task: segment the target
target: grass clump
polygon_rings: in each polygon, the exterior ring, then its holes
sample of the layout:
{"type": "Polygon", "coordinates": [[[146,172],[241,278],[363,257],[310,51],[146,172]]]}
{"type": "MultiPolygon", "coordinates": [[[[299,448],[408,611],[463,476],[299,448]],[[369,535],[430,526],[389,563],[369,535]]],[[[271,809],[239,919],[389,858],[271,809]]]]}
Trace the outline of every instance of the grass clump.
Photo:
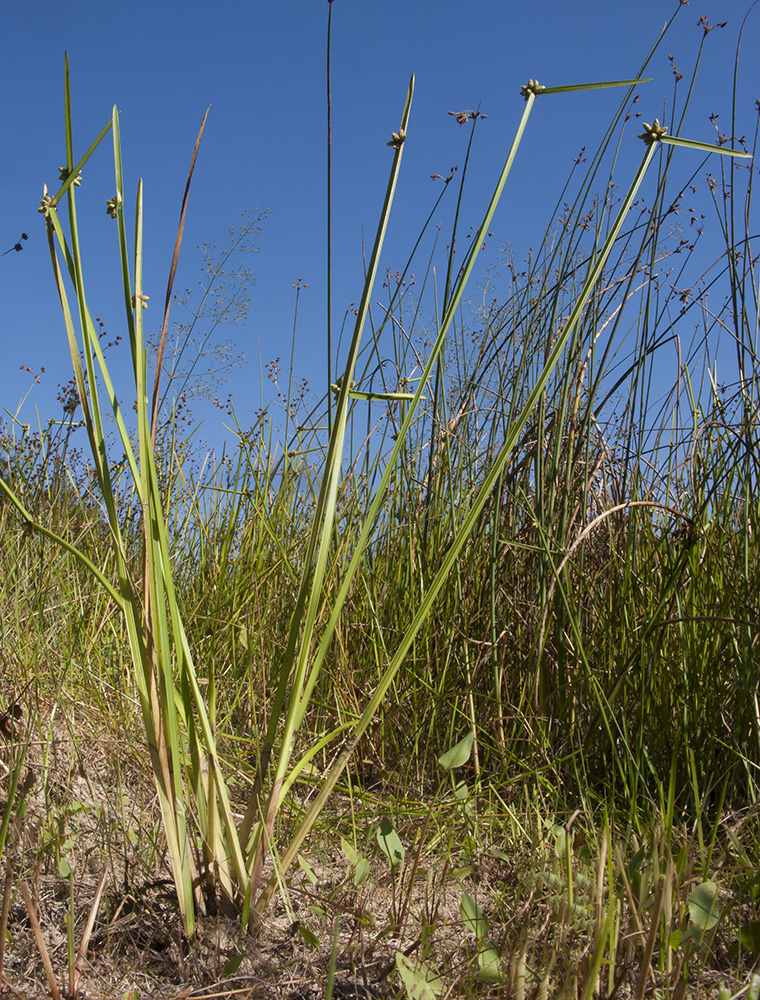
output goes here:
{"type": "MultiPolygon", "coordinates": [[[[60,190],[42,203],[75,374],[65,421],[34,433],[17,420],[3,429],[2,580],[5,675],[12,681],[4,732],[13,747],[0,848],[35,851],[36,899],[24,888],[27,909],[44,906],[43,871],[69,882],[69,995],[75,994],[76,889],[95,856],[111,871],[108,929],[168,876],[182,927],[172,961],[188,977],[188,947],[202,955],[209,976],[253,975],[246,932],[266,937],[274,895],[292,930],[289,962],[324,949],[330,982],[390,991],[394,975],[409,995],[604,996],[685,995],[689,977],[747,977],[757,951],[756,778],[760,733],[757,691],[756,310],[750,151],[684,139],[678,127],[688,103],[674,103],[669,122],[643,125],[641,162],[617,185],[646,63],[632,80],[570,87],[523,86],[524,113],[488,206],[463,256],[458,198],[439,289],[434,240],[418,286],[408,278],[427,247],[427,226],[403,270],[386,274],[387,303],[371,304],[405,145],[413,135],[411,81],[398,129],[389,134],[389,180],[353,331],[328,369],[342,372],[312,409],[290,377],[283,430],[270,411],[238,430],[236,447],[201,470],[192,464],[161,384],[180,226],[153,378],[149,378],[142,278],[142,191],[138,186],[130,250],[117,111],[81,159],[75,160],[67,76],[66,161],[60,190]],[[625,95],[587,168],[577,161],[539,248],[524,263],[505,253],[508,288],[469,319],[465,292],[536,101],[606,86],[625,87],[625,95]],[[75,210],[80,169],[109,134],[113,142],[116,192],[107,203],[116,222],[136,416],[133,427],[110,379],[101,328],[89,310],[75,210]],[[701,271],[702,234],[670,226],[708,162],[706,182],[724,240],[719,266],[701,271]],[[55,784],[87,780],[85,729],[101,730],[117,749],[74,812],[56,799],[55,784]],[[49,777],[34,794],[24,770],[32,749],[49,777]],[[33,794],[51,821],[38,828],[23,821],[33,794]],[[210,921],[235,928],[203,953],[210,921]],[[66,762],[58,762],[55,717],[65,717],[66,762]],[[107,814],[96,801],[106,788],[118,789],[118,805],[107,814]],[[17,725],[23,706],[33,706],[34,727],[17,725]],[[140,797],[150,773],[158,807],[140,797]],[[90,445],[86,461],[72,447],[83,434],[90,445]]],[[[466,113],[470,157],[481,115],[466,113]]]]}

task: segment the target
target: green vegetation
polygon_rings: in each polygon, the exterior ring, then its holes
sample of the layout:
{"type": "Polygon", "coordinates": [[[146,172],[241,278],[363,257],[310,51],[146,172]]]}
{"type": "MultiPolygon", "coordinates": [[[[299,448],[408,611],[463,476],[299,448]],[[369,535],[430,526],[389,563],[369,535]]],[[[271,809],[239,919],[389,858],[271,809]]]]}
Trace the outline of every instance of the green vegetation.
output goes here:
{"type": "MultiPolygon", "coordinates": [[[[310,901],[291,922],[304,948],[323,949],[328,996],[337,988],[341,956],[389,995],[435,996],[686,996],[689,989],[758,997],[751,970],[760,948],[757,783],[760,719],[755,651],[759,632],[757,279],[752,230],[752,149],[721,136],[717,147],[679,136],[688,101],[677,87],[667,124],[638,122],[634,106],[644,92],[646,61],[635,79],[569,87],[523,86],[524,113],[490,200],[468,246],[457,202],[442,271],[426,226],[403,269],[385,276],[383,304],[374,305],[382,249],[406,142],[413,138],[413,79],[390,147],[388,187],[349,344],[339,351],[341,375],[312,409],[291,382],[281,415],[271,406],[215,463],[198,468],[161,379],[180,227],[153,382],[143,327],[141,185],[131,207],[122,174],[118,111],[80,159],[74,148],[66,66],[66,161],[60,190],[42,203],[75,381],[63,421],[34,432],[16,419],[2,434],[0,592],[7,773],[0,848],[7,863],[3,942],[16,885],[34,925],[41,876],[49,871],[69,886],[67,996],[75,996],[100,904],[119,913],[147,882],[170,875],[187,950],[198,946],[205,922],[222,913],[240,932],[218,967],[220,977],[244,970],[246,935],[263,935],[274,899],[293,917],[295,893],[310,901]],[[577,161],[541,243],[525,263],[506,256],[509,286],[471,316],[464,296],[529,119],[544,100],[594,99],[594,90],[612,85],[625,94],[594,155],[577,161]],[[115,194],[108,202],[117,233],[134,393],[118,400],[85,276],[77,223],[80,171],[109,137],[113,144],[115,194]],[[92,734],[111,749],[106,787],[73,794],[94,750],[92,734]],[[711,199],[723,243],[703,255],[699,207],[711,199]],[[80,893],[88,858],[103,871],[93,904],[80,893]],[[625,162],[632,129],[644,140],[640,163],[625,162]],[[368,977],[367,939],[386,956],[368,977]],[[60,778],[58,725],[64,728],[69,763],[60,778]],[[160,820],[134,789],[157,791],[160,820]],[[76,937],[80,909],[91,918],[76,937]]],[[[35,935],[53,996],[58,988],[41,927],[35,935]]],[[[460,113],[470,130],[466,158],[476,154],[477,112],[460,113]]],[[[455,194],[452,174],[440,198],[455,194]]]]}

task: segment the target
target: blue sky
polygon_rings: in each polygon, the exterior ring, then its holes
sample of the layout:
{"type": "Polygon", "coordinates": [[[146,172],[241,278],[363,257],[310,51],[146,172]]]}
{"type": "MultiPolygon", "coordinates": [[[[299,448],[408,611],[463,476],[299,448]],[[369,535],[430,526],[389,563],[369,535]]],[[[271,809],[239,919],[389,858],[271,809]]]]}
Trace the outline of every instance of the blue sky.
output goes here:
{"type": "MultiPolygon", "coordinates": [[[[69,359],[38,205],[44,182],[54,189],[63,155],[63,52],[70,54],[76,149],[81,153],[119,106],[128,196],[142,176],[145,187],[145,291],[152,297],[147,319],[159,324],[182,192],[194,139],[207,106],[211,108],[192,189],[177,288],[199,287],[202,243],[224,245],[243,212],[267,211],[250,265],[256,274],[246,321],[224,332],[249,359],[218,393],[231,392],[243,423],[260,406],[259,361],[290,357],[295,282],[309,283],[300,300],[295,374],[309,378],[315,394],[325,389],[326,38],[328,3],[323,0],[282,0],[278,3],[132,0],[127,4],[82,0],[67,6],[39,0],[33,3],[5,3],[0,10],[1,170],[5,195],[0,220],[0,252],[26,234],[23,251],[0,257],[4,362],[0,374],[0,408],[14,412],[32,383],[22,366],[47,370],[20,410],[26,422],[57,415],[56,388],[69,378],[69,359]]],[[[597,0],[546,0],[542,4],[500,0],[384,0],[334,0],[332,51],[334,199],[334,313],[336,325],[362,289],[362,238],[372,239],[391,161],[386,142],[399,123],[410,74],[416,73],[416,92],[385,264],[400,267],[438,192],[430,178],[462,163],[468,134],[446,112],[479,107],[488,115],[479,132],[466,210],[477,225],[523,109],[518,88],[531,77],[549,86],[634,76],[663,25],[679,6],[677,0],[640,0],[635,4],[597,0]]],[[[507,241],[520,253],[538,241],[573,159],[583,144],[593,148],[621,95],[609,91],[565,96],[538,105],[496,218],[485,266],[507,241]]],[[[669,53],[688,78],[703,33],[697,18],[729,24],[712,32],[684,134],[709,142],[716,138],[707,116],[718,113],[728,125],[736,41],[748,4],[737,0],[706,0],[685,6],[646,75],[654,77],[640,99],[645,121],[661,115],[674,90],[669,53]]],[[[91,311],[102,318],[111,336],[124,332],[117,281],[115,228],[104,212],[113,184],[109,142],[87,169],[79,197],[91,311]]],[[[749,17],[740,67],[740,116],[750,134],[760,85],[760,6],[749,17]]],[[[223,415],[205,407],[203,435],[218,442],[223,415]]],[[[623,151],[636,167],[641,150],[630,143],[623,151]]],[[[186,318],[176,306],[171,319],[186,318]]]]}

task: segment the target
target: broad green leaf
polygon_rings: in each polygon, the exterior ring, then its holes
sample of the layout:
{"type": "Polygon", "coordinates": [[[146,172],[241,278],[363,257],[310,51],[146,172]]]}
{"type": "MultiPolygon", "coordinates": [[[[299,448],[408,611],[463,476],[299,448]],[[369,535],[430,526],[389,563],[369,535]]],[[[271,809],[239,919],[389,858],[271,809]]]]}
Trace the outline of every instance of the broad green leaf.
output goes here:
{"type": "Polygon", "coordinates": [[[370,873],[370,866],[369,861],[360,855],[355,868],[354,881],[354,885],[358,887],[360,885],[364,882],[370,873]]]}
{"type": "Polygon", "coordinates": [[[341,838],[341,849],[351,865],[354,867],[354,885],[358,887],[366,879],[370,872],[370,868],[369,861],[355,850],[352,844],[344,838],[341,838]]]}
{"type": "Polygon", "coordinates": [[[457,880],[461,880],[470,876],[474,870],[472,865],[465,865],[451,870],[451,877],[457,880]]]}
{"type": "Polygon", "coordinates": [[[681,943],[684,948],[688,942],[692,942],[698,947],[702,941],[705,931],[699,928],[696,924],[692,923],[683,934],[681,943]]]}
{"type": "Polygon", "coordinates": [[[465,801],[469,798],[470,790],[466,782],[462,781],[455,786],[454,793],[456,798],[461,801],[465,801]]]}
{"type": "Polygon", "coordinates": [[[341,849],[351,865],[356,865],[357,863],[358,855],[352,844],[342,837],[341,838],[341,849]]]}
{"type": "Polygon", "coordinates": [[[739,941],[742,947],[755,955],[760,954],[760,921],[750,921],[742,926],[739,935],[739,941]]]}
{"type": "Polygon", "coordinates": [[[387,858],[393,870],[403,861],[404,855],[404,848],[391,822],[388,818],[383,818],[378,825],[377,830],[377,838],[379,846],[387,858]]]}
{"type": "Polygon", "coordinates": [[[298,863],[312,885],[316,885],[318,880],[316,874],[306,858],[299,854],[298,857],[298,863]]]}
{"type": "Polygon", "coordinates": [[[320,944],[319,940],[316,936],[306,925],[299,921],[297,924],[297,928],[300,935],[309,948],[316,950],[320,949],[320,944]]]}
{"type": "Polygon", "coordinates": [[[460,904],[460,914],[466,927],[475,934],[478,943],[484,940],[488,930],[488,923],[486,915],[474,899],[464,890],[460,904]]]}
{"type": "Polygon", "coordinates": [[[435,1000],[445,990],[440,977],[431,972],[422,962],[415,963],[401,952],[397,952],[395,961],[397,969],[402,980],[409,1000],[435,1000]]]}
{"type": "Polygon", "coordinates": [[[689,911],[692,922],[702,931],[710,930],[717,924],[720,914],[717,900],[718,890],[716,884],[708,880],[695,887],[689,898],[689,911]]]}
{"type": "Polygon", "coordinates": [[[439,763],[443,770],[449,771],[466,763],[469,759],[474,739],[474,734],[471,730],[466,736],[446,752],[439,759],[439,763]]]}
{"type": "Polygon", "coordinates": [[[237,971],[242,963],[245,953],[240,953],[229,959],[222,969],[222,973],[223,979],[234,975],[237,971]]]}
{"type": "Polygon", "coordinates": [[[495,983],[503,980],[504,974],[500,967],[500,958],[498,950],[494,942],[488,942],[480,951],[478,955],[478,960],[479,970],[477,974],[477,979],[482,982],[495,983]]]}
{"type": "Polygon", "coordinates": [[[569,833],[563,825],[559,824],[555,824],[552,829],[552,834],[554,838],[554,850],[555,856],[559,859],[564,859],[567,857],[569,844],[569,833]]]}

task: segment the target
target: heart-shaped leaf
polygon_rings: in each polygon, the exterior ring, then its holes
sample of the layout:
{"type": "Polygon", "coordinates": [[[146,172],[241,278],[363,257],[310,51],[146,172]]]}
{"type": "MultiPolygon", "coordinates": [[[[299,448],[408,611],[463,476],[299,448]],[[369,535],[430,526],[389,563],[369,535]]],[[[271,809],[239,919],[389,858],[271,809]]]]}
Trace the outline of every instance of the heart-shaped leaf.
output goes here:
{"type": "Polygon", "coordinates": [[[743,948],[755,955],[760,954],[760,921],[750,921],[742,926],[739,935],[739,940],[743,948]]]}
{"type": "Polygon", "coordinates": [[[308,879],[312,886],[316,885],[318,880],[316,874],[306,858],[299,854],[298,857],[298,863],[308,879]]]}
{"type": "Polygon", "coordinates": [[[493,983],[500,982],[505,977],[500,967],[500,958],[498,950],[494,942],[488,942],[480,951],[478,955],[478,963],[479,969],[477,975],[477,979],[482,982],[493,983]]]}
{"type": "Polygon", "coordinates": [[[415,963],[401,952],[396,953],[396,966],[403,982],[407,994],[410,1000],[434,1000],[445,990],[441,979],[433,974],[424,964],[419,962],[415,963]]]}
{"type": "Polygon", "coordinates": [[[403,861],[404,855],[404,848],[391,822],[388,818],[383,818],[378,825],[377,832],[377,838],[379,846],[387,858],[393,870],[403,861]]]}
{"type": "Polygon", "coordinates": [[[691,920],[700,930],[705,931],[712,929],[718,922],[720,915],[717,899],[718,889],[715,883],[708,880],[695,887],[689,898],[689,911],[691,920]]]}
{"type": "Polygon", "coordinates": [[[341,836],[341,849],[351,865],[356,865],[359,856],[352,844],[341,836]]]}
{"type": "Polygon", "coordinates": [[[474,739],[474,734],[471,730],[465,737],[452,747],[439,758],[439,764],[444,771],[449,771],[466,763],[469,759],[471,752],[474,739]]]}
{"type": "Polygon", "coordinates": [[[488,923],[486,915],[474,899],[464,890],[460,904],[460,914],[466,927],[475,934],[478,943],[483,941],[488,931],[488,923]]]}

